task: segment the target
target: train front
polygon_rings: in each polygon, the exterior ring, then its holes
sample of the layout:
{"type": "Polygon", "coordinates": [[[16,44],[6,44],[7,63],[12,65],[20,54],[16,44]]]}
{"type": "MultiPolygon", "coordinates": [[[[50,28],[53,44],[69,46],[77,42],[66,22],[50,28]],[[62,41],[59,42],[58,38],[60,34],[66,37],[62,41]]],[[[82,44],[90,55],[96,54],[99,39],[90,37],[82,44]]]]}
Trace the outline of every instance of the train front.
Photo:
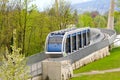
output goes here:
{"type": "Polygon", "coordinates": [[[56,57],[54,58],[58,57],[62,57],[63,55],[62,56],[63,50],[63,43],[62,45],[64,33],[58,33],[52,32],[54,33],[50,33],[47,37],[45,45],[45,53],[47,56],[48,57],[54,57],[52,58],[56,57]]]}

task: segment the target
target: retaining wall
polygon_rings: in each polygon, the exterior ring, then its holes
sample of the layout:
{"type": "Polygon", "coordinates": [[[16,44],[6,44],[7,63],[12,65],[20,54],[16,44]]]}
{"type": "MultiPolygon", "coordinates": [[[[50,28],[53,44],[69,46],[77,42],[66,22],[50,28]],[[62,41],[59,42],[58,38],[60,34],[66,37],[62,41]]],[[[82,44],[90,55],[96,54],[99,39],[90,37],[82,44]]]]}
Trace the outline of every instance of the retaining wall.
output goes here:
{"type": "Polygon", "coordinates": [[[51,80],[69,80],[70,76],[71,78],[73,74],[73,70],[77,69],[89,63],[102,58],[106,56],[110,55],[109,50],[109,48],[107,47],[104,48],[99,50],[95,52],[94,52],[91,54],[85,57],[78,60],[71,64],[70,60],[68,60],[56,61],[52,59],[46,60],[42,62],[42,71],[43,69],[42,76],[42,80],[48,80],[46,79],[51,80]]]}

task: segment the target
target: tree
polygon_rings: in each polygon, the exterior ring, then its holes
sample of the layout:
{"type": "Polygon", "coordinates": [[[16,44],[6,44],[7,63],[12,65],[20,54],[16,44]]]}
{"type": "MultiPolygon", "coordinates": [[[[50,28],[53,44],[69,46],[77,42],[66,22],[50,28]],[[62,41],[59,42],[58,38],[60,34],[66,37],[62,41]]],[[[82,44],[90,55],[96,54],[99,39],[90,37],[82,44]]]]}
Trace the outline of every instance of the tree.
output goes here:
{"type": "Polygon", "coordinates": [[[116,0],[118,1],[116,3],[118,10],[114,12],[114,17],[115,25],[115,29],[119,35],[120,31],[120,0],[116,0]]]}
{"type": "Polygon", "coordinates": [[[116,22],[115,25],[115,29],[118,34],[120,34],[120,20],[116,22]]]}
{"type": "Polygon", "coordinates": [[[12,41],[12,32],[13,26],[11,26],[12,24],[10,18],[11,20],[11,16],[10,11],[13,9],[14,5],[7,5],[9,4],[9,0],[0,0],[0,4],[1,2],[0,7],[0,50],[1,52],[4,56],[6,59],[6,55],[4,51],[5,51],[5,47],[7,47],[10,53],[11,50],[10,45],[12,43],[11,39],[12,41]]]}
{"type": "Polygon", "coordinates": [[[6,56],[5,52],[6,46],[10,54],[12,50],[10,46],[13,45],[13,33],[12,33],[15,28],[17,30],[16,39],[16,46],[22,49],[21,52],[27,56],[40,52],[44,50],[44,45],[46,37],[48,33],[53,31],[66,28],[67,25],[73,24],[77,24],[78,20],[77,17],[77,13],[72,14],[71,11],[70,3],[65,1],[66,0],[59,0],[57,14],[56,11],[55,3],[52,7],[45,11],[41,12],[37,11],[39,10],[32,9],[36,7],[34,6],[31,7],[30,4],[33,0],[0,0],[0,8],[0,54],[4,54],[5,58],[6,56]]]}
{"type": "Polygon", "coordinates": [[[57,30],[53,28],[57,27],[52,24],[56,24],[53,22],[52,21],[56,19],[53,19],[53,16],[52,18],[44,13],[34,10],[32,11],[29,13],[30,15],[28,19],[29,24],[28,22],[27,24],[26,33],[27,31],[26,36],[27,34],[26,39],[26,49],[27,55],[29,55],[43,51],[44,47],[45,40],[48,33],[54,30],[57,30]]]}
{"type": "Polygon", "coordinates": [[[82,14],[84,15],[80,15],[79,18],[78,26],[81,27],[88,27],[88,26],[92,27],[93,25],[93,21],[91,20],[93,20],[91,16],[87,14],[82,14]]]}
{"type": "Polygon", "coordinates": [[[116,3],[120,13],[120,0],[116,0],[118,1],[116,3]]]}
{"type": "Polygon", "coordinates": [[[73,20],[75,25],[78,25],[78,14],[76,9],[73,14],[73,20]]]}
{"type": "Polygon", "coordinates": [[[48,13],[49,17],[50,16],[54,19],[55,19],[55,22],[52,23],[56,23],[56,27],[59,27],[56,29],[62,29],[66,28],[66,25],[68,25],[74,22],[73,20],[72,22],[73,18],[72,20],[71,10],[70,3],[65,1],[66,0],[60,0],[58,1],[56,0],[56,3],[53,4],[52,9],[51,7],[48,11],[48,8],[46,12],[48,13]],[[53,18],[54,16],[55,18],[53,18]]]}
{"type": "Polygon", "coordinates": [[[94,26],[98,28],[105,28],[107,26],[107,22],[105,18],[104,17],[104,16],[99,15],[95,17],[93,21],[94,21],[94,26]]]}
{"type": "Polygon", "coordinates": [[[118,11],[114,12],[114,17],[115,15],[114,19],[115,23],[115,29],[117,33],[120,33],[120,12],[116,12],[118,11]]]}
{"type": "Polygon", "coordinates": [[[29,69],[26,65],[25,55],[24,57],[21,53],[20,55],[20,48],[17,48],[16,45],[16,36],[15,38],[16,34],[16,30],[15,29],[13,33],[14,37],[13,36],[14,40],[13,38],[14,42],[14,43],[12,47],[12,53],[9,53],[7,49],[6,47],[6,49],[7,59],[3,58],[2,62],[3,62],[2,66],[0,66],[0,78],[4,80],[26,80],[30,77],[29,74],[29,70],[27,69],[29,69]]]}

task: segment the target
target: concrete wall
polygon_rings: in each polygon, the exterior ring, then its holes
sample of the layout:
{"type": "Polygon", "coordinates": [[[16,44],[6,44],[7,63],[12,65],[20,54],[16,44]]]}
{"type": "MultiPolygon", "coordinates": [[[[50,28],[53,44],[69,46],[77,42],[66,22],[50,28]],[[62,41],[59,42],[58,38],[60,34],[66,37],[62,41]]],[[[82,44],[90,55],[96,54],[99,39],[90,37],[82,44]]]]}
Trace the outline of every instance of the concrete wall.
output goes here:
{"type": "Polygon", "coordinates": [[[69,80],[69,78],[73,76],[73,70],[77,69],[91,62],[95,61],[104,57],[110,55],[109,50],[109,49],[110,48],[106,47],[89,55],[77,61],[72,64],[71,64],[69,60],[57,61],[55,61],[51,59],[47,59],[41,62],[42,70],[42,75],[35,76],[35,77],[28,80],[69,80]]]}
{"type": "Polygon", "coordinates": [[[79,60],[73,63],[72,66],[73,69],[77,69],[80,68],[80,67],[85,65],[91,62],[95,61],[104,57],[110,55],[109,50],[109,48],[107,47],[104,48],[91,54],[87,56],[86,57],[79,60]]]}
{"type": "Polygon", "coordinates": [[[95,61],[104,57],[110,55],[109,50],[109,49],[110,48],[106,47],[89,55],[88,56],[77,61],[72,64],[69,63],[71,62],[66,60],[62,61],[54,61],[46,60],[42,62],[42,71],[43,69],[42,76],[43,80],[69,80],[69,78],[73,76],[73,70],[76,69],[80,68],[80,67],[85,65],[91,62],[95,61]]]}
{"type": "Polygon", "coordinates": [[[43,70],[42,75],[42,79],[45,80],[66,80],[70,78],[71,76],[72,78],[73,72],[72,67],[69,61],[65,60],[66,61],[61,61],[57,62],[59,61],[44,60],[42,63],[42,72],[43,70]]]}

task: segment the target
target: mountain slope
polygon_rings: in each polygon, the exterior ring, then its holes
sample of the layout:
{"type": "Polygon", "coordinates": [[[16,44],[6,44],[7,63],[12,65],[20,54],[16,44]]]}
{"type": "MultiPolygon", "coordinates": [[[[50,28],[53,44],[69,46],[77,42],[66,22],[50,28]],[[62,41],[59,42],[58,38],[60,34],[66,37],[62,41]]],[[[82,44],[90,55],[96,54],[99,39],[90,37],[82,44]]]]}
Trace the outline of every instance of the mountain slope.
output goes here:
{"type": "Polygon", "coordinates": [[[90,11],[89,12],[93,11],[97,11],[102,14],[103,14],[109,10],[110,2],[110,0],[92,0],[87,2],[74,4],[73,3],[72,8],[73,10],[77,10],[79,12],[77,13],[82,13],[86,11],[90,11]]]}

